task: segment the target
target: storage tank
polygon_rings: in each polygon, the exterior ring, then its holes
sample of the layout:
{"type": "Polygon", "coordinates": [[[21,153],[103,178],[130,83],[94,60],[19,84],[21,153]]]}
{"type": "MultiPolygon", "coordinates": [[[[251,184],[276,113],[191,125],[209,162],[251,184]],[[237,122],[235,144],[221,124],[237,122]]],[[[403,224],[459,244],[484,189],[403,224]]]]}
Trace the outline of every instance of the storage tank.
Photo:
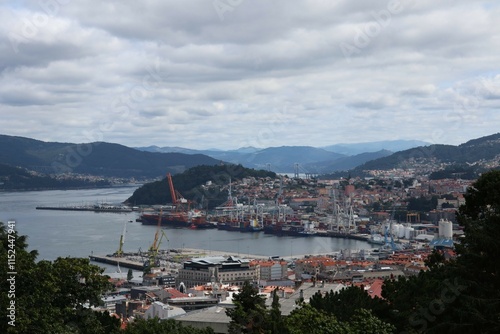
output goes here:
{"type": "Polygon", "coordinates": [[[413,234],[414,228],[410,227],[406,227],[408,228],[405,228],[405,237],[408,241],[409,240],[412,238],[413,234]]]}
{"type": "Polygon", "coordinates": [[[438,234],[440,238],[451,239],[452,239],[453,235],[452,229],[453,230],[452,224],[451,222],[447,220],[441,219],[439,222],[439,227],[438,234]]]}
{"type": "Polygon", "coordinates": [[[398,231],[398,238],[404,238],[405,236],[405,226],[401,224],[398,231]]]}

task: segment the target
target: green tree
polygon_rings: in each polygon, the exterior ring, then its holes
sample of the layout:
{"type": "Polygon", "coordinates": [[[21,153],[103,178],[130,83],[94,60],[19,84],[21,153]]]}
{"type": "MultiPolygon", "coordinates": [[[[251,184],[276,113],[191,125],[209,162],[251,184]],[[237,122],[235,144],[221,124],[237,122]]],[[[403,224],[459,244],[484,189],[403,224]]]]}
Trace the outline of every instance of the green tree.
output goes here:
{"type": "Polygon", "coordinates": [[[226,313],[231,319],[229,326],[229,333],[263,333],[268,325],[269,325],[267,312],[264,298],[258,294],[258,289],[254,288],[248,281],[245,281],[244,285],[239,293],[233,297],[233,300],[235,307],[231,309],[227,309],[226,313]]]}
{"type": "Polygon", "coordinates": [[[386,281],[383,287],[383,295],[390,304],[394,323],[399,330],[432,333],[495,333],[500,332],[500,250],[498,243],[500,236],[500,171],[492,171],[482,175],[466,192],[466,204],[460,208],[457,217],[459,223],[464,226],[464,238],[456,245],[457,259],[447,261],[438,253],[433,253],[427,262],[430,268],[428,272],[420,272],[417,276],[386,281]]]}
{"type": "Polygon", "coordinates": [[[301,307],[293,311],[290,315],[285,318],[285,324],[290,334],[301,334],[305,333],[316,334],[345,334],[350,333],[349,327],[337,320],[335,316],[327,314],[326,312],[317,309],[308,304],[302,304],[301,307]]]}
{"type": "Polygon", "coordinates": [[[184,326],[179,322],[172,319],[164,320],[160,320],[157,318],[151,318],[146,320],[142,319],[138,319],[128,325],[126,329],[122,334],[212,334],[214,333],[212,329],[208,327],[202,329],[198,329],[191,326],[184,326]]]}
{"type": "Polygon", "coordinates": [[[377,297],[373,298],[361,287],[352,286],[335,292],[331,291],[324,294],[324,295],[318,292],[311,297],[310,302],[311,306],[334,316],[341,321],[347,321],[355,314],[357,310],[363,308],[372,310],[379,316],[386,316],[388,311],[388,306],[385,301],[377,297]]]}
{"type": "Polygon", "coordinates": [[[1,291],[12,291],[12,298],[6,293],[2,293],[0,301],[2,312],[2,318],[6,320],[10,312],[6,309],[15,301],[15,327],[8,325],[7,321],[2,321],[0,325],[0,333],[97,333],[116,333],[119,328],[119,320],[109,317],[105,318],[100,314],[84,307],[85,302],[94,307],[101,302],[100,296],[110,288],[107,277],[102,276],[103,269],[97,266],[91,265],[88,259],[68,258],[58,258],[55,262],[45,261],[36,262],[37,252],[27,250],[26,236],[20,236],[16,233],[13,225],[5,225],[0,222],[0,238],[2,245],[0,249],[1,268],[0,273],[0,283],[1,291]],[[15,254],[15,262],[9,265],[8,258],[15,254]],[[15,270],[16,274],[9,274],[15,270]]]}
{"type": "Polygon", "coordinates": [[[133,273],[132,269],[129,269],[127,273],[127,281],[129,281],[133,279],[133,273]]]}

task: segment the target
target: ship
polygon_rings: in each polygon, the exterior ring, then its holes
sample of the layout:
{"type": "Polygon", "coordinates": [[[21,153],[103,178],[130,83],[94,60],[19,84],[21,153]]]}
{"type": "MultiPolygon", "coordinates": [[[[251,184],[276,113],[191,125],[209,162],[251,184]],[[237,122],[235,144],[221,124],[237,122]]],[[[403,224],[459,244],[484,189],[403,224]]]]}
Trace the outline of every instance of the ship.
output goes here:
{"type": "Polygon", "coordinates": [[[154,225],[176,227],[181,227],[195,229],[207,229],[217,227],[211,222],[207,221],[205,212],[200,210],[190,209],[189,206],[192,203],[181,196],[175,189],[173,183],[171,174],[167,173],[167,178],[173,205],[170,206],[170,210],[164,212],[161,208],[159,212],[151,213],[143,213],[138,220],[141,221],[143,225],[154,225]]]}
{"type": "Polygon", "coordinates": [[[173,211],[150,213],[145,213],[140,216],[140,220],[143,225],[158,225],[164,226],[177,227],[206,228],[212,228],[213,224],[206,221],[205,215],[201,211],[192,210],[188,211],[173,211]]]}

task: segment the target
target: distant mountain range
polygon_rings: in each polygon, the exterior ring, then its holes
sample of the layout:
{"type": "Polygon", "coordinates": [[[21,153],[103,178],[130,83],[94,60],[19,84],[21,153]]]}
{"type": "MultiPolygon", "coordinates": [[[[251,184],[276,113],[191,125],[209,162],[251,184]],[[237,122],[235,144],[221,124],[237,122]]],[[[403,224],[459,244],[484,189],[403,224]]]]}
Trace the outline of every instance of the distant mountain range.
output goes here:
{"type": "Polygon", "coordinates": [[[161,147],[155,146],[139,147],[135,149],[151,152],[173,152],[189,154],[204,154],[219,160],[242,165],[248,168],[265,169],[270,168],[273,172],[291,173],[295,171],[295,164],[299,163],[299,172],[318,174],[341,170],[347,170],[353,168],[370,160],[390,155],[393,152],[429,143],[419,141],[395,140],[393,141],[382,141],[370,143],[342,144],[332,145],[319,148],[308,146],[286,146],[265,148],[261,149],[252,147],[247,147],[234,150],[196,150],[179,147],[161,147]]]}
{"type": "Polygon", "coordinates": [[[367,170],[401,168],[413,168],[419,165],[434,171],[445,169],[452,165],[461,165],[461,169],[472,169],[498,167],[500,158],[500,134],[478,138],[457,146],[449,145],[431,145],[415,147],[393,153],[393,150],[423,143],[418,141],[390,141],[370,143],[332,145],[321,148],[306,146],[287,146],[264,148],[247,147],[236,150],[194,150],[177,147],[152,147],[130,148],[122,145],[102,142],[83,144],[45,142],[28,138],[0,135],[0,164],[21,167],[27,170],[47,174],[75,173],[109,177],[116,177],[144,179],[164,176],[168,172],[175,174],[195,166],[204,165],[211,166],[223,163],[240,164],[247,168],[264,169],[280,173],[293,173],[298,163],[299,173],[330,174],[336,171],[350,171],[353,175],[362,173],[367,170]],[[356,153],[361,150],[368,150],[362,153],[356,153]],[[332,152],[335,148],[340,152],[332,152]]]}

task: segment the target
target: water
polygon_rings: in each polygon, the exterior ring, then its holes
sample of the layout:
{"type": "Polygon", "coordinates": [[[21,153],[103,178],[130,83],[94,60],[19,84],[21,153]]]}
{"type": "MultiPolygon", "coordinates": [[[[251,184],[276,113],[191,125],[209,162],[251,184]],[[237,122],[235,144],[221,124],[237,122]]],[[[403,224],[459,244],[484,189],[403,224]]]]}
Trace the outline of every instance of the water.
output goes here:
{"type": "MultiPolygon", "coordinates": [[[[119,204],[132,195],[136,187],[114,187],[110,188],[81,190],[62,190],[0,193],[0,221],[15,220],[17,232],[28,237],[29,250],[36,249],[39,253],[38,259],[54,260],[58,257],[86,257],[93,253],[97,255],[114,253],[118,249],[121,232],[126,224],[124,251],[147,250],[153,241],[156,227],[144,225],[135,221],[139,214],[135,212],[129,213],[99,213],[79,211],[64,211],[36,210],[35,206],[80,205],[102,203],[119,204]]],[[[297,237],[279,237],[262,233],[242,233],[229,231],[177,229],[165,229],[168,240],[163,241],[161,248],[196,248],[210,250],[217,250],[238,253],[243,256],[248,254],[270,256],[297,256],[307,254],[329,253],[346,249],[366,249],[371,247],[367,242],[354,240],[318,237],[301,238],[297,237]]]]}

